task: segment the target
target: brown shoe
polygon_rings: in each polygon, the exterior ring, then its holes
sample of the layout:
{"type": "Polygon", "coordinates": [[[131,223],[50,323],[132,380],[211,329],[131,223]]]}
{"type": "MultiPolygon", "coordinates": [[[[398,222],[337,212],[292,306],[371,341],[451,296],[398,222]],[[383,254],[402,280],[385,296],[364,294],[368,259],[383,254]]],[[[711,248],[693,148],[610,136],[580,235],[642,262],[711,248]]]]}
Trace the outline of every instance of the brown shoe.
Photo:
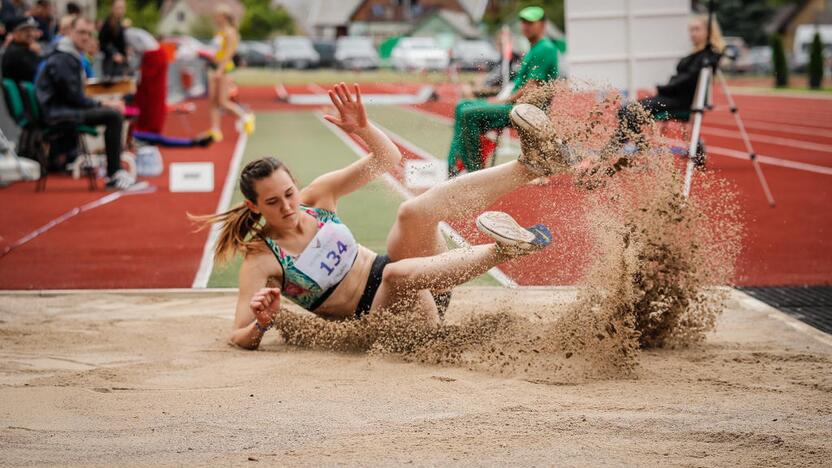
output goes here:
{"type": "Polygon", "coordinates": [[[561,140],[557,138],[556,132],[545,111],[535,106],[528,104],[518,104],[511,109],[510,118],[513,125],[519,132],[521,144],[521,153],[518,160],[535,173],[542,176],[549,176],[561,172],[576,164],[580,158],[561,140]]]}

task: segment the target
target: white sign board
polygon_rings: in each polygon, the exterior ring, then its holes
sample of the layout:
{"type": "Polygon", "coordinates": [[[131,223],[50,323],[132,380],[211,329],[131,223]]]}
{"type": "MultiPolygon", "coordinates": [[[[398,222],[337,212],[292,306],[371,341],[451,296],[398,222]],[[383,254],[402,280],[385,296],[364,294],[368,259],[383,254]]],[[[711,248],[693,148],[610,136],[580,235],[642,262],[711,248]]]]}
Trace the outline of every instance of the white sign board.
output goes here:
{"type": "Polygon", "coordinates": [[[666,82],[674,72],[678,60],[692,51],[687,31],[687,25],[691,15],[690,0],[565,0],[565,22],[569,55],[570,78],[586,79],[627,91],[633,97],[638,89],[649,88],[666,82]]]}
{"type": "Polygon", "coordinates": [[[428,161],[406,160],[404,166],[404,179],[406,187],[414,189],[427,189],[432,187],[437,184],[447,180],[447,163],[440,161],[428,161]]]}
{"type": "Polygon", "coordinates": [[[169,190],[172,192],[210,192],[214,190],[214,164],[210,162],[199,162],[197,163],[171,163],[169,167],[169,190]]]}

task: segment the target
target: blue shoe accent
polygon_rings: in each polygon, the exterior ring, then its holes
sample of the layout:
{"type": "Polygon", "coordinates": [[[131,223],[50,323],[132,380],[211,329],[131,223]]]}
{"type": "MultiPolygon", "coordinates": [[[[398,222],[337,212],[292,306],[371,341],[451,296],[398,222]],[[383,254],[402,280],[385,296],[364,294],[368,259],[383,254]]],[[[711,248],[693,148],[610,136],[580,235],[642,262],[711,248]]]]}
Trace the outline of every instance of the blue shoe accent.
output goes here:
{"type": "Polygon", "coordinates": [[[532,242],[532,244],[541,249],[546,247],[551,244],[553,239],[553,235],[549,229],[545,225],[541,224],[538,224],[527,228],[526,229],[530,232],[535,235],[535,239],[532,242]]]}

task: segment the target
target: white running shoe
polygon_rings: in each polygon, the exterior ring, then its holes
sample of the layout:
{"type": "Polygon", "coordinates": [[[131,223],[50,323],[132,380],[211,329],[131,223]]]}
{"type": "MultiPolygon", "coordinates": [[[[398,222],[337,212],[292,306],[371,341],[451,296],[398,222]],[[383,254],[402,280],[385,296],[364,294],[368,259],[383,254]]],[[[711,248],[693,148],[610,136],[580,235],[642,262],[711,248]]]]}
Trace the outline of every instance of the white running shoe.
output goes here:
{"type": "Polygon", "coordinates": [[[143,182],[137,183],[136,178],[130,175],[127,171],[120,169],[112,176],[108,178],[105,186],[107,190],[132,191],[139,190],[148,186],[147,182],[143,182]]]}
{"type": "Polygon", "coordinates": [[[495,240],[499,251],[514,256],[525,255],[544,248],[551,244],[553,237],[550,231],[545,225],[539,224],[526,228],[522,227],[509,215],[503,212],[493,211],[487,211],[478,216],[476,223],[479,230],[495,240]]]}
{"type": "Polygon", "coordinates": [[[580,159],[563,141],[557,138],[555,129],[545,111],[531,104],[518,104],[511,109],[510,120],[519,133],[521,142],[521,154],[518,160],[534,172],[542,176],[547,176],[562,172],[566,169],[579,163],[580,159]]]}

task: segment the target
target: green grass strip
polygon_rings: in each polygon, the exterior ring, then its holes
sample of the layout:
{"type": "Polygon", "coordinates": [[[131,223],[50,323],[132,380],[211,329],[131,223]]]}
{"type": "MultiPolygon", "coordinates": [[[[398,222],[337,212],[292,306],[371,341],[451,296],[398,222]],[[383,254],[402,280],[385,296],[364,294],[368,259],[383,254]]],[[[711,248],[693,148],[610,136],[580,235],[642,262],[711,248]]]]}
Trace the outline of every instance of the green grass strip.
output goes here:
{"type": "MultiPolygon", "coordinates": [[[[257,132],[250,136],[241,163],[241,167],[250,161],[265,156],[275,156],[285,162],[292,171],[300,186],[304,186],[323,173],[343,167],[357,160],[354,153],[332,133],[326,129],[312,112],[299,111],[295,112],[257,113],[257,132]]],[[[386,238],[395,220],[397,210],[402,198],[380,179],[341,199],[338,206],[339,215],[349,227],[359,242],[374,251],[381,253],[386,252],[386,238]]],[[[243,257],[237,256],[227,263],[215,265],[208,283],[208,287],[237,287],[239,268],[243,257]]],[[[498,285],[496,281],[487,274],[468,283],[478,285],[498,285]]],[[[232,206],[244,200],[237,188],[232,198],[232,206]]]]}

